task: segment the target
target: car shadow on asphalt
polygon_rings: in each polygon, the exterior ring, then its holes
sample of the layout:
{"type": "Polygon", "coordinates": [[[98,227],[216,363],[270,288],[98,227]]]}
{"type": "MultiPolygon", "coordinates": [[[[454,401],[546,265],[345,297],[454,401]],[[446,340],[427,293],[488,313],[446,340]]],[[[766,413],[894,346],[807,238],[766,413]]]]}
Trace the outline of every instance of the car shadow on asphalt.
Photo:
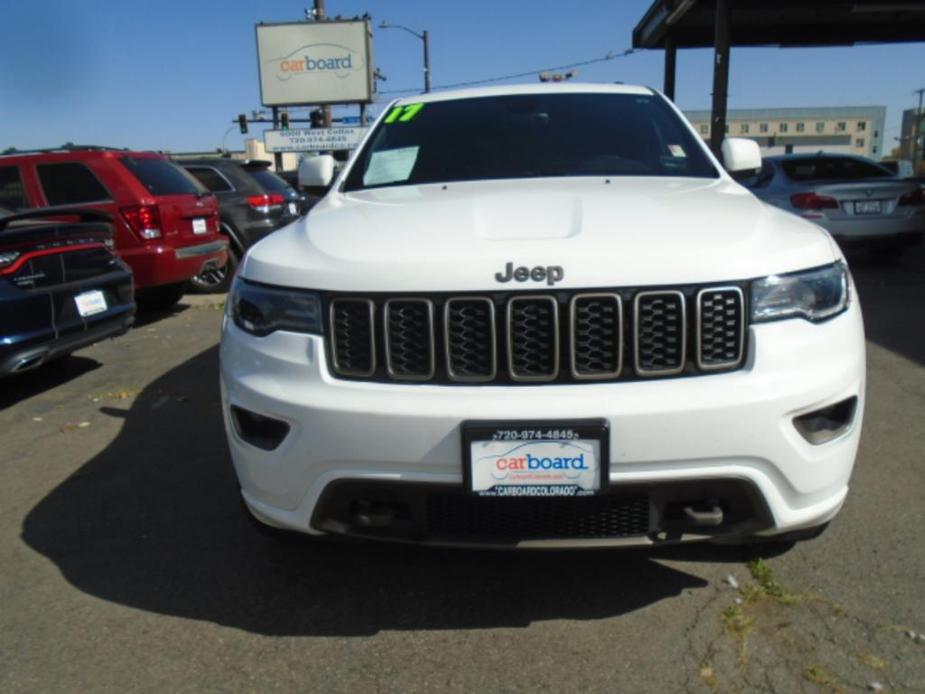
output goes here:
{"type": "MultiPolygon", "coordinates": [[[[217,348],[211,348],[151,383],[124,413],[124,427],[111,444],[68,478],[32,509],[23,523],[22,536],[27,545],[54,563],[73,586],[98,598],[157,613],[212,622],[266,635],[369,635],[385,630],[523,627],[537,621],[559,619],[593,620],[621,615],[707,584],[702,578],[660,563],[647,552],[609,550],[537,553],[452,550],[370,543],[277,542],[256,533],[242,512],[222,426],[217,378],[217,348]]],[[[715,547],[708,561],[722,556],[739,561],[741,552],[715,547]]],[[[696,550],[677,550],[674,559],[696,558],[696,550]]],[[[671,549],[659,555],[672,559],[671,549]]]]}
{"type": "Polygon", "coordinates": [[[861,303],[867,339],[921,365],[925,365],[925,323],[920,318],[921,308],[925,303],[925,246],[910,248],[901,259],[890,262],[874,262],[865,253],[855,252],[846,256],[856,283],[861,303]]]}
{"type": "Polygon", "coordinates": [[[0,383],[0,411],[35,396],[58,387],[85,374],[100,368],[102,364],[91,358],[76,356],[69,356],[46,363],[35,369],[3,379],[0,383]]]}
{"type": "Polygon", "coordinates": [[[136,328],[144,327],[160,321],[180,314],[190,309],[190,306],[181,299],[180,302],[169,307],[158,309],[140,309],[136,312],[134,326],[136,328]]]}

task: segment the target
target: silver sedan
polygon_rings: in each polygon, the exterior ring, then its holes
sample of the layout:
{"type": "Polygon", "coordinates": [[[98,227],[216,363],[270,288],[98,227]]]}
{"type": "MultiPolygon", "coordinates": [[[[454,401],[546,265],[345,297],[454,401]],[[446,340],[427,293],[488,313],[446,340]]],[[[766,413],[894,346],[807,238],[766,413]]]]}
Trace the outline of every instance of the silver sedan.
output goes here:
{"type": "Polygon", "coordinates": [[[921,242],[925,229],[925,192],[916,182],[895,177],[889,170],[864,157],[820,152],[816,154],[801,154],[766,157],[760,171],[742,181],[756,196],[771,204],[815,222],[828,230],[843,247],[863,247],[879,258],[897,258],[908,246],[921,242]]]}

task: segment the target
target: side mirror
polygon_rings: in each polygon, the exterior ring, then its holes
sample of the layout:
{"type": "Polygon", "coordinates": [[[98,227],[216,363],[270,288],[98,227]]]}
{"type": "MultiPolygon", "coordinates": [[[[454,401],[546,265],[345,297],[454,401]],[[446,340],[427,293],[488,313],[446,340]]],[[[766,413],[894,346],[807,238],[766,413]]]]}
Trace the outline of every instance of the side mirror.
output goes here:
{"type": "Polygon", "coordinates": [[[762,159],[759,146],[754,140],[743,138],[727,138],[722,142],[721,151],[722,157],[725,168],[731,174],[759,170],[762,166],[762,159]]]}
{"type": "Polygon", "coordinates": [[[298,174],[298,182],[301,187],[312,188],[328,188],[333,181],[336,163],[334,157],[330,155],[320,155],[304,159],[299,163],[298,174]]]}

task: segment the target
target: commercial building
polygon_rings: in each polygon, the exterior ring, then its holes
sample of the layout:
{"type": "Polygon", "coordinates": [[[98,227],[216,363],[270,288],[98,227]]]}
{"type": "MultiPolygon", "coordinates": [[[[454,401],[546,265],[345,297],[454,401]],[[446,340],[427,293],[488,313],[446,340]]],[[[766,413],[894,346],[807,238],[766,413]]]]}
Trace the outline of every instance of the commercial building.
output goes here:
{"type": "MultiPolygon", "coordinates": [[[[814,107],[728,110],[726,134],[731,137],[745,137],[757,141],[764,155],[820,151],[848,153],[879,159],[884,155],[883,142],[886,106],[848,106],[844,107],[814,107]]],[[[711,134],[710,111],[685,111],[686,115],[703,138],[709,143],[711,134]]]]}

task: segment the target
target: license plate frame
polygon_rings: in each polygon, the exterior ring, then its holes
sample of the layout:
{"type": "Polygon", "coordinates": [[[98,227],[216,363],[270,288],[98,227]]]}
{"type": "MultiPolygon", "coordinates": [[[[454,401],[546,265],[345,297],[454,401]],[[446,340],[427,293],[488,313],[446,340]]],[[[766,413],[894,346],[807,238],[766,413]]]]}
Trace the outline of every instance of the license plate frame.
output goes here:
{"type": "Polygon", "coordinates": [[[73,296],[80,317],[85,318],[105,312],[108,308],[104,293],[100,290],[90,290],[73,296]]]}
{"type": "Polygon", "coordinates": [[[199,235],[206,234],[208,230],[207,226],[207,222],[205,218],[194,218],[192,221],[192,230],[193,234],[199,235]]]}
{"type": "Polygon", "coordinates": [[[521,498],[528,497],[545,497],[554,498],[592,496],[607,493],[609,485],[609,422],[605,419],[466,421],[461,424],[462,458],[464,485],[467,492],[476,496],[521,498]],[[572,460],[565,467],[524,469],[496,472],[493,467],[486,473],[491,463],[485,461],[492,456],[511,458],[500,454],[512,452],[512,447],[520,452],[517,457],[522,467],[531,464],[527,453],[534,452],[533,460],[550,461],[550,465],[572,460]],[[590,454],[593,462],[587,472],[575,462],[580,456],[582,464],[590,464],[584,456],[590,454]],[[545,482],[529,478],[534,474],[548,477],[545,482]],[[495,483],[490,489],[485,486],[489,478],[487,473],[495,483]],[[553,456],[552,452],[561,452],[568,455],[553,456]]]}
{"type": "Polygon", "coordinates": [[[854,202],[854,214],[858,216],[865,216],[882,214],[882,202],[879,200],[862,200],[854,202]]]}

